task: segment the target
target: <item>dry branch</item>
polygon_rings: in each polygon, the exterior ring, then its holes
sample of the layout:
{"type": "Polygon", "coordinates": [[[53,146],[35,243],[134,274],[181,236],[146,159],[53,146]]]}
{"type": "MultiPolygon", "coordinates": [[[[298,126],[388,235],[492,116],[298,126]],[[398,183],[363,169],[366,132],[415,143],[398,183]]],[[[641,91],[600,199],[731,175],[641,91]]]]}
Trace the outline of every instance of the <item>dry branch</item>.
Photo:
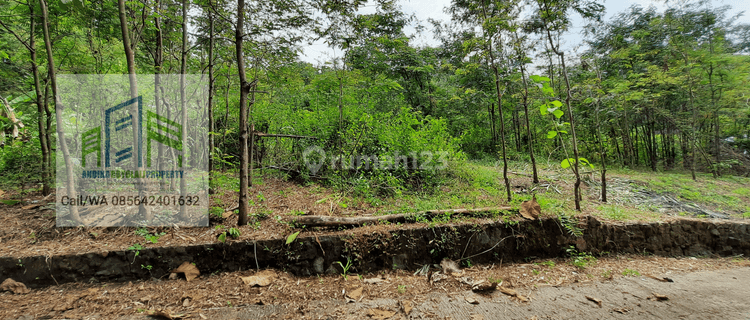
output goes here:
{"type": "Polygon", "coordinates": [[[487,212],[496,211],[505,211],[514,209],[510,207],[490,207],[488,208],[462,209],[431,210],[412,213],[387,215],[379,216],[340,217],[334,216],[301,216],[291,219],[296,225],[312,227],[315,226],[348,226],[355,225],[374,224],[381,221],[385,221],[393,223],[398,222],[405,222],[411,218],[413,219],[419,216],[430,217],[447,214],[466,214],[487,212]]]}

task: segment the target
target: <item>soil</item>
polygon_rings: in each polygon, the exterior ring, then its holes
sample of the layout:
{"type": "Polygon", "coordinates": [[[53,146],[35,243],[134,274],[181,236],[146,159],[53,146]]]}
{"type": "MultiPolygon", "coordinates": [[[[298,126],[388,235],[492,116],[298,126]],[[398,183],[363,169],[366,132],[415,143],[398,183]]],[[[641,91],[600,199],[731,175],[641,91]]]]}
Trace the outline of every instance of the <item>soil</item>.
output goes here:
{"type": "Polygon", "coordinates": [[[405,319],[398,306],[399,301],[410,300],[417,310],[411,317],[435,315],[435,319],[468,319],[469,313],[484,314],[484,319],[498,319],[500,310],[510,310],[510,318],[527,319],[535,315],[556,318],[598,318],[620,316],[614,309],[623,309],[625,318],[661,317],[674,318],[676,312],[684,313],[697,312],[695,318],[710,318],[712,310],[734,311],[744,304],[744,312],[750,311],[746,302],[750,277],[750,260],[741,257],[727,258],[668,258],[638,255],[618,255],[598,258],[583,269],[572,265],[570,259],[531,260],[527,263],[475,265],[462,268],[463,274],[429,284],[427,277],[400,270],[390,270],[375,274],[349,275],[347,281],[340,275],[327,275],[316,277],[300,277],[274,270],[271,285],[263,287],[250,287],[240,278],[257,274],[255,270],[217,274],[205,274],[189,282],[183,278],[174,280],[149,280],[124,283],[73,283],[32,290],[30,294],[18,295],[8,292],[0,293],[0,319],[116,319],[148,319],[140,316],[149,310],[164,310],[193,319],[211,318],[216,319],[315,319],[325,315],[332,319],[363,319],[369,309],[380,307],[398,312],[394,319],[405,319]],[[485,295],[471,294],[470,287],[457,280],[465,276],[497,282],[531,300],[527,303],[496,292],[485,295]],[[363,287],[361,299],[354,303],[346,304],[345,294],[363,287]],[[646,299],[653,292],[670,297],[668,302],[653,302],[646,299]],[[604,301],[602,308],[584,298],[585,294],[604,301]],[[660,282],[646,276],[669,277],[674,283],[660,282]],[[382,278],[379,284],[366,283],[365,279],[382,278]],[[476,306],[466,303],[467,296],[480,302],[476,306]],[[653,307],[660,303],[667,307],[653,307]]]}
{"type": "MultiPolygon", "coordinates": [[[[130,317],[151,309],[168,309],[172,312],[223,319],[243,318],[242,309],[256,315],[248,318],[282,317],[295,319],[307,315],[332,315],[329,311],[336,310],[335,318],[362,318],[371,309],[345,305],[345,294],[362,286],[366,304],[398,311],[397,302],[407,299],[420,308],[421,316],[464,318],[465,301],[455,298],[466,293],[468,286],[451,277],[431,285],[425,276],[412,272],[421,265],[439,262],[436,258],[467,256],[481,252],[509,234],[516,237],[493,249],[496,255],[486,254],[464,262],[465,274],[477,279],[498,280],[534,302],[537,288],[580,283],[609,282],[635,270],[639,273],[662,276],[702,270],[719,270],[750,266],[741,255],[750,256],[750,224],[697,219],[677,219],[667,216],[658,223],[643,224],[603,223],[584,212],[572,222],[587,230],[583,238],[569,236],[558,221],[543,212],[540,221],[525,221],[520,216],[486,217],[466,217],[441,223],[378,224],[357,228],[319,228],[299,229],[277,221],[277,217],[305,214],[351,216],[380,213],[363,201],[341,206],[341,198],[326,188],[304,187],[278,179],[266,179],[264,183],[253,188],[251,196],[257,203],[251,225],[238,227],[241,235],[225,245],[217,242],[217,236],[236,224],[236,214],[218,218],[212,215],[209,228],[146,228],[152,234],[166,233],[155,243],[148,242],[131,227],[106,228],[56,227],[53,206],[37,195],[28,195],[22,204],[0,207],[0,274],[22,276],[33,292],[26,295],[0,293],[0,318],[88,318],[111,319],[117,316],[130,317]],[[559,259],[570,245],[582,252],[592,252],[600,257],[597,262],[583,269],[570,265],[570,259],[559,259]],[[188,283],[185,279],[168,280],[169,270],[186,261],[195,261],[204,274],[188,283]],[[275,267],[275,279],[271,286],[249,288],[240,279],[268,267],[275,267]],[[341,267],[335,267],[344,255],[362,257],[353,270],[364,273],[343,280],[341,267]],[[667,256],[735,256],[731,258],[671,258],[637,255],[608,255],[637,252],[667,256]],[[296,231],[302,231],[293,246],[284,245],[284,238],[296,231]],[[441,313],[427,307],[430,302],[459,313],[441,313]],[[134,250],[127,249],[135,244],[144,246],[136,264],[134,250]],[[382,284],[364,284],[362,280],[382,277],[382,284]],[[257,253],[252,251],[257,243],[267,249],[257,253]],[[554,261],[554,268],[537,264],[554,261]],[[318,258],[326,272],[317,271],[318,258]],[[124,267],[121,273],[108,272],[124,267]],[[108,269],[109,262],[119,264],[108,269]],[[395,242],[393,237],[407,237],[395,242]],[[245,308],[220,309],[228,306],[245,308]],[[318,272],[318,277],[305,277],[318,272]]],[[[236,193],[227,192],[212,198],[212,206],[235,207],[236,193]]],[[[516,193],[529,193],[530,179],[517,179],[516,193]]],[[[559,189],[568,194],[570,185],[549,183],[546,192],[559,189]]],[[[475,298],[481,305],[504,296],[496,292],[491,297],[475,298]]],[[[559,317],[574,317],[575,313],[562,312],[559,317]]],[[[519,311],[522,319],[533,314],[519,311]]]]}
{"type": "MultiPolygon", "coordinates": [[[[138,228],[130,227],[91,227],[87,228],[75,227],[55,228],[54,196],[47,202],[38,193],[25,196],[24,203],[11,206],[0,205],[0,252],[0,256],[8,256],[18,258],[41,255],[62,255],[83,252],[94,252],[124,250],[137,243],[146,248],[211,243],[215,243],[217,236],[228,228],[236,226],[237,216],[233,214],[224,219],[211,214],[209,222],[211,228],[147,228],[151,234],[166,233],[157,243],[151,243],[133,232],[138,228]]],[[[293,232],[288,225],[278,223],[274,216],[287,216],[297,212],[303,212],[308,214],[346,216],[377,213],[377,210],[370,207],[365,203],[355,203],[343,208],[338,203],[337,196],[327,188],[307,188],[294,183],[279,179],[265,179],[264,184],[256,184],[252,189],[249,197],[259,204],[250,215],[256,214],[257,225],[237,227],[242,232],[238,240],[259,240],[285,237],[293,232]]],[[[227,209],[236,207],[237,195],[234,191],[212,196],[211,205],[227,209]]]]}

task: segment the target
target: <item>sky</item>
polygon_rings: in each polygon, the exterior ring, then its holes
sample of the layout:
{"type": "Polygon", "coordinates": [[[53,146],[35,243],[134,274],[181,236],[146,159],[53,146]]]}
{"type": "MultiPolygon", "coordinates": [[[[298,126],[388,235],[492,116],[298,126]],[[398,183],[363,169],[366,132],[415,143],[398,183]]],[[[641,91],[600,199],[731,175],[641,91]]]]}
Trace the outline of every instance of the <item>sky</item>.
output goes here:
{"type": "MultiPolygon", "coordinates": [[[[406,14],[414,14],[427,29],[422,35],[415,39],[414,44],[421,46],[427,45],[436,47],[440,43],[433,38],[432,28],[426,19],[431,18],[437,20],[450,21],[450,16],[444,12],[444,8],[450,5],[451,0],[400,0],[399,3],[406,14]]],[[[607,21],[616,14],[625,11],[632,5],[636,4],[646,7],[653,5],[661,12],[669,6],[675,6],[677,1],[671,1],[666,6],[664,1],[640,0],[603,0],[606,11],[603,21],[607,21]]],[[[321,41],[309,45],[303,46],[303,53],[300,58],[304,61],[317,65],[334,57],[341,57],[343,53],[339,50],[333,50],[321,41]]],[[[714,8],[727,5],[732,7],[727,16],[732,16],[744,10],[745,14],[738,19],[736,23],[745,23],[750,24],[750,1],[711,0],[714,8]]],[[[581,33],[584,21],[576,17],[573,22],[573,26],[564,37],[563,49],[567,51],[572,50],[574,46],[582,42],[581,33]]],[[[371,2],[358,12],[365,14],[375,12],[375,6],[371,2]]],[[[409,35],[415,32],[414,27],[409,27],[404,30],[409,35]]]]}

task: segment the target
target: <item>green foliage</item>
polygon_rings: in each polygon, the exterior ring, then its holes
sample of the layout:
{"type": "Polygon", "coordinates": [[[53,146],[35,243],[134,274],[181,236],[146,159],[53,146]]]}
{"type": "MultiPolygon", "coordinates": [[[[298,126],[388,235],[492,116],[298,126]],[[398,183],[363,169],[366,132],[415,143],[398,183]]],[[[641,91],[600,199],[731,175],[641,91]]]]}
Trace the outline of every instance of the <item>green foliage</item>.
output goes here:
{"type": "Polygon", "coordinates": [[[241,234],[239,230],[239,229],[233,227],[231,228],[230,228],[228,232],[230,236],[236,239],[239,238],[239,237],[241,234]]]}
{"type": "Polygon", "coordinates": [[[631,269],[625,269],[622,273],[623,276],[639,276],[641,275],[638,271],[631,269]]]}
{"type": "Polygon", "coordinates": [[[550,268],[554,268],[555,266],[555,262],[550,260],[540,263],[534,263],[537,265],[542,265],[546,266],[550,268]]]}
{"type": "Polygon", "coordinates": [[[596,263],[597,259],[589,253],[583,252],[578,252],[573,245],[565,250],[571,259],[571,264],[579,268],[580,269],[584,269],[592,264],[596,263]]]}
{"type": "Polygon", "coordinates": [[[288,245],[292,243],[297,237],[299,235],[300,231],[298,231],[288,236],[286,240],[286,244],[288,245]]]}
{"type": "Polygon", "coordinates": [[[41,182],[42,164],[42,158],[38,140],[36,137],[27,142],[19,140],[15,140],[0,148],[0,188],[6,189],[14,189],[20,191],[28,187],[29,184],[41,182]]]}
{"type": "Polygon", "coordinates": [[[158,243],[158,239],[167,234],[164,232],[151,234],[146,228],[138,228],[140,229],[136,229],[135,234],[144,237],[144,239],[152,243],[158,243]]]}
{"type": "Polygon", "coordinates": [[[346,264],[341,263],[343,262],[337,261],[336,261],[341,267],[343,271],[342,275],[345,280],[347,279],[347,276],[348,272],[352,265],[352,261],[351,258],[347,257],[347,261],[346,264]]]}
{"type": "Polygon", "coordinates": [[[577,226],[578,221],[562,211],[559,215],[559,220],[563,228],[572,236],[579,237],[583,235],[583,229],[577,226]]]}

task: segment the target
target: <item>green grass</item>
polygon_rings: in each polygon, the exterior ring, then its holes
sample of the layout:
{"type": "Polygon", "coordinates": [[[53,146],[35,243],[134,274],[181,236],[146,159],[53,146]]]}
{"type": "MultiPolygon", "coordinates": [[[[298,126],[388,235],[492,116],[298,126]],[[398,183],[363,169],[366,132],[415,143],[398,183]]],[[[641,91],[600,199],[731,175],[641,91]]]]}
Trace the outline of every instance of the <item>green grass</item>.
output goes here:
{"type": "Polygon", "coordinates": [[[631,269],[626,269],[621,273],[625,276],[639,276],[641,275],[638,271],[631,269]]]}
{"type": "Polygon", "coordinates": [[[743,186],[750,185],[750,178],[731,176],[724,176],[714,179],[711,174],[697,173],[697,181],[693,181],[688,172],[663,172],[656,174],[649,171],[642,171],[614,169],[611,174],[647,183],[648,188],[659,193],[668,193],[676,196],[683,200],[700,204],[719,211],[732,212],[739,214],[746,211],[746,203],[750,202],[750,188],[743,186]]]}
{"type": "MultiPolygon", "coordinates": [[[[468,161],[451,163],[436,187],[416,191],[405,188],[401,192],[385,195],[357,191],[358,185],[338,190],[339,186],[335,185],[337,198],[334,204],[342,211],[350,211],[355,208],[368,207],[375,210],[377,214],[404,213],[436,209],[491,207],[506,206],[519,207],[522,202],[531,199],[533,186],[527,176],[509,174],[512,186],[523,185],[524,193],[515,193],[522,189],[513,187],[513,198],[509,205],[506,201],[506,192],[502,176],[502,162],[496,164],[494,160],[468,161]]],[[[696,203],[709,209],[733,214],[737,217],[750,218],[750,178],[726,176],[715,179],[709,174],[698,174],[698,181],[693,181],[689,172],[657,172],[610,168],[608,177],[633,180],[632,188],[648,189],[660,193],[668,193],[684,201],[696,203]]],[[[553,217],[579,215],[574,209],[572,192],[573,176],[570,171],[559,169],[559,162],[553,161],[546,165],[543,160],[539,165],[539,176],[543,184],[552,183],[550,187],[536,186],[534,192],[542,210],[542,216],[553,217]]],[[[602,203],[591,199],[594,190],[584,186],[582,207],[583,211],[604,219],[618,221],[657,221],[666,217],[654,207],[624,203],[611,198],[610,203],[602,203]]],[[[218,187],[218,191],[235,189],[238,184],[235,172],[215,172],[212,184],[218,187]]],[[[464,220],[465,216],[448,215],[434,219],[421,221],[433,224],[453,223],[464,220]]],[[[509,171],[527,174],[531,172],[530,163],[510,161],[509,171]]],[[[333,187],[324,184],[310,183],[308,187],[312,194],[326,194],[326,189],[333,187]]],[[[516,217],[515,213],[494,213],[483,216],[506,220],[516,217]]],[[[263,198],[253,198],[264,214],[271,215],[263,198]]],[[[281,190],[273,193],[283,197],[287,196],[291,190],[281,190]]],[[[214,214],[220,214],[216,209],[212,209],[214,214]]],[[[260,182],[263,178],[255,178],[260,182]]]]}

